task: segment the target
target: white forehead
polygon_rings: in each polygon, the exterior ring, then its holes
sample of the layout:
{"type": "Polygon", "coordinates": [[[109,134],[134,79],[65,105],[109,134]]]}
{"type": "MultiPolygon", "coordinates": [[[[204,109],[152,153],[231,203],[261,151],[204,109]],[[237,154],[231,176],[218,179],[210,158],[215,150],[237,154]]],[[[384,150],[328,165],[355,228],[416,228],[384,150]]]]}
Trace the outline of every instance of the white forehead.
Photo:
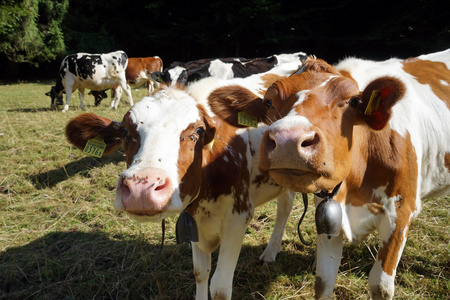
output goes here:
{"type": "Polygon", "coordinates": [[[170,78],[172,82],[172,85],[174,85],[180,76],[183,71],[186,70],[184,67],[176,66],[168,71],[169,75],[170,73],[170,78]]]}
{"type": "Polygon", "coordinates": [[[137,125],[138,133],[147,128],[161,128],[170,129],[171,133],[180,133],[191,123],[195,122],[200,119],[199,111],[195,100],[186,93],[186,92],[174,89],[169,89],[165,90],[162,90],[149,97],[146,97],[134,105],[130,111],[130,117],[133,123],[137,125]]]}
{"type": "Polygon", "coordinates": [[[302,104],[307,98],[307,94],[311,91],[309,90],[303,90],[296,93],[296,95],[298,100],[295,103],[292,109],[291,108],[291,112],[296,106],[302,104]]]}
{"type": "Polygon", "coordinates": [[[277,58],[278,64],[288,63],[301,60],[300,59],[300,56],[306,56],[306,53],[302,52],[296,52],[298,53],[282,54],[273,55],[277,58]]]}
{"type": "Polygon", "coordinates": [[[312,126],[312,124],[306,117],[302,116],[295,115],[294,113],[291,113],[279,120],[278,120],[269,127],[272,130],[288,130],[297,127],[301,127],[308,128],[312,126]]]}

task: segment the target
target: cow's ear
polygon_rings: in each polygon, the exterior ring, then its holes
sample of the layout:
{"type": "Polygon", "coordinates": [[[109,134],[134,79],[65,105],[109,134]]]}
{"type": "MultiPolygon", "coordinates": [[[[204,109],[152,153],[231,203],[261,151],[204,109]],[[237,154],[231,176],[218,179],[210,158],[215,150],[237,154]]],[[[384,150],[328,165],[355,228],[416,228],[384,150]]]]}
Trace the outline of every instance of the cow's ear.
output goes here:
{"type": "Polygon", "coordinates": [[[198,105],[198,107],[200,111],[204,121],[205,125],[204,144],[205,145],[207,145],[211,143],[214,139],[215,134],[216,130],[215,125],[203,106],[202,105],[198,105]]]}
{"type": "Polygon", "coordinates": [[[272,55],[273,56],[268,57],[266,62],[269,63],[278,63],[278,60],[276,56],[272,55]]]}
{"type": "Polygon", "coordinates": [[[323,60],[321,59],[316,59],[312,57],[311,57],[304,62],[304,66],[300,68],[305,70],[303,71],[319,72],[323,72],[335,74],[338,74],[337,70],[332,66],[323,60]]]}
{"type": "Polygon", "coordinates": [[[405,92],[405,85],[399,80],[392,77],[382,77],[371,82],[362,93],[362,103],[359,107],[359,112],[362,116],[364,120],[372,129],[377,130],[383,129],[389,120],[391,115],[391,110],[393,106],[398,100],[402,98],[405,92]]]}
{"type": "Polygon", "coordinates": [[[157,72],[152,72],[151,74],[152,80],[153,78],[156,82],[163,83],[164,83],[164,80],[163,73],[159,71],[155,71],[157,72]]]}
{"type": "Polygon", "coordinates": [[[65,130],[66,136],[70,143],[82,151],[89,140],[100,137],[106,145],[103,155],[107,155],[115,151],[122,143],[122,132],[123,130],[120,122],[112,121],[106,118],[101,117],[91,113],[85,113],[69,120],[65,130]]]}
{"type": "Polygon", "coordinates": [[[264,118],[267,112],[266,106],[263,105],[263,101],[260,97],[244,87],[236,85],[219,88],[213,91],[208,98],[212,111],[223,120],[232,125],[238,127],[248,127],[240,122],[239,121],[239,113],[246,113],[247,115],[255,118],[255,122],[261,122],[262,118],[264,118]]]}

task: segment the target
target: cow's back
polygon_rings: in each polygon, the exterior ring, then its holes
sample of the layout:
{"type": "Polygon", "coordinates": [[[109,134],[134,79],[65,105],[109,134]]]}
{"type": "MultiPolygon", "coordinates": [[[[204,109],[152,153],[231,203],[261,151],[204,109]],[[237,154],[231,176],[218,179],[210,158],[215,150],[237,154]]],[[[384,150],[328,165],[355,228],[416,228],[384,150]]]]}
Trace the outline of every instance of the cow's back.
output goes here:
{"type": "Polygon", "coordinates": [[[414,78],[408,82],[407,89],[412,94],[406,100],[399,103],[398,107],[394,106],[393,119],[390,125],[398,131],[406,130],[403,122],[409,122],[410,128],[414,128],[412,135],[413,143],[422,162],[420,170],[421,176],[421,198],[434,197],[450,193],[450,132],[449,128],[450,124],[450,50],[442,52],[420,56],[416,59],[405,60],[403,68],[409,78],[414,78]],[[403,115],[401,111],[410,112],[403,115]]]}
{"type": "Polygon", "coordinates": [[[245,78],[222,79],[213,77],[208,77],[189,84],[188,89],[191,94],[201,103],[207,107],[209,106],[206,102],[213,91],[221,87],[230,86],[241,86],[254,94],[262,97],[269,86],[271,84],[277,80],[288,76],[300,67],[302,62],[293,62],[291,63],[286,63],[275,67],[264,73],[256,74],[251,75],[245,78]]]}
{"type": "Polygon", "coordinates": [[[399,79],[405,86],[405,93],[402,99],[395,104],[389,124],[390,128],[404,138],[410,139],[417,159],[417,198],[433,197],[450,193],[450,132],[448,128],[450,117],[450,50],[440,52],[421,56],[415,58],[402,60],[396,58],[381,62],[377,62],[358,59],[347,59],[338,64],[337,68],[348,72],[357,82],[362,91],[373,79],[385,76],[391,76],[399,79]]]}
{"type": "Polygon", "coordinates": [[[103,70],[103,65],[104,63],[100,54],[84,54],[78,53],[80,54],[75,54],[68,56],[68,69],[71,73],[76,75],[79,80],[83,81],[88,80],[92,80],[98,76],[100,72],[99,67],[103,70]]]}

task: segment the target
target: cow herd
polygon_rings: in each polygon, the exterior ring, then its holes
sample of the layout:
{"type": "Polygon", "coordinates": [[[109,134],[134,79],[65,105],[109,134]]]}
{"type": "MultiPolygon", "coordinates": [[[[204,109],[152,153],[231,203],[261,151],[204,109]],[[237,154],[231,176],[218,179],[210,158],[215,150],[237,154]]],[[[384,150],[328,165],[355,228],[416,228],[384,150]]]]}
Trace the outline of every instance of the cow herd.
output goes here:
{"type": "Polygon", "coordinates": [[[344,235],[350,242],[362,242],[373,230],[378,232],[381,243],[368,279],[371,299],[392,299],[397,268],[405,245],[410,224],[421,210],[421,199],[446,195],[450,191],[450,108],[450,50],[405,59],[394,58],[379,62],[348,57],[335,65],[301,52],[253,59],[237,58],[213,59],[173,64],[164,70],[160,57],[137,58],[135,63],[122,51],[98,55],[80,53],[67,56],[61,65],[56,84],[50,92],[53,108],[61,103],[63,91],[67,98],[63,111],[67,111],[72,91],[79,89],[82,108],[84,88],[91,89],[95,97],[109,87],[115,94],[111,107],[116,109],[123,89],[131,107],[121,121],[115,121],[90,113],[84,113],[70,120],[66,127],[66,135],[70,143],[82,150],[93,139],[104,144],[104,156],[123,146],[127,169],[118,175],[114,207],[138,222],[158,222],[170,216],[191,215],[196,228],[191,242],[196,286],[196,299],[231,299],[233,278],[244,236],[256,207],[273,200],[277,200],[277,215],[272,236],[259,260],[272,263],[281,249],[281,239],[297,193],[313,193],[315,198],[317,235],[315,297],[322,300],[332,297],[341,259],[344,235]],[[129,85],[147,82],[149,95],[133,105],[129,85]],[[211,253],[219,248],[218,261],[211,277],[211,253]]]}

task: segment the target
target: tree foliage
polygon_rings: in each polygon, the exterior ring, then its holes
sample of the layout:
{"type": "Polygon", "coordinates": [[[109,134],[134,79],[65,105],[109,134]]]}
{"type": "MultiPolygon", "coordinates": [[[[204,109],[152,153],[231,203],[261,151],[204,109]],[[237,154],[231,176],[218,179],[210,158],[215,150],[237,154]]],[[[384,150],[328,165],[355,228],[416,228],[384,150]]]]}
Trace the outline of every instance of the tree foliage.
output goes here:
{"type": "Polygon", "coordinates": [[[374,59],[385,59],[392,56],[405,57],[447,49],[450,44],[450,23],[448,19],[450,1],[432,0],[399,1],[381,0],[345,0],[334,2],[326,0],[307,1],[289,0],[236,0],[218,1],[198,0],[194,1],[174,0],[1,0],[0,13],[0,53],[5,53],[9,60],[19,62],[29,62],[36,65],[42,62],[55,60],[58,64],[65,54],[79,52],[102,53],[122,49],[130,56],[161,56],[166,64],[174,60],[185,61],[209,57],[241,56],[246,57],[265,56],[277,53],[303,51],[314,54],[333,63],[346,56],[356,56],[374,59]]]}
{"type": "Polygon", "coordinates": [[[16,62],[28,62],[37,65],[41,62],[54,60],[58,54],[65,52],[65,47],[63,33],[61,29],[61,23],[68,8],[69,0],[27,0],[23,1],[13,0],[3,0],[0,9],[0,52],[5,53],[9,60],[16,62]]]}

